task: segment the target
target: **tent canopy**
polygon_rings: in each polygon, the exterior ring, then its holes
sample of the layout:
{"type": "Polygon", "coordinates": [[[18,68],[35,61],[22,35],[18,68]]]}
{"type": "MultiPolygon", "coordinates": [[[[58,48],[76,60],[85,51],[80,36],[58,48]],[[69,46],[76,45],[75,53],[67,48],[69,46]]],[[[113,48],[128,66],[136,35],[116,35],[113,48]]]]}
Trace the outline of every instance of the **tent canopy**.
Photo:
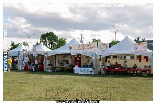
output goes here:
{"type": "Polygon", "coordinates": [[[18,47],[14,49],[9,51],[8,54],[11,56],[17,56],[19,51],[20,53],[23,52],[24,48],[25,49],[27,48],[21,43],[18,47]]]}
{"type": "MultiPolygon", "coordinates": [[[[132,40],[131,40],[128,36],[121,41],[107,50],[102,52],[102,50],[99,54],[99,55],[106,56],[110,55],[125,54],[135,54],[136,56],[134,48],[134,44],[137,43],[132,40]]],[[[147,53],[139,53],[141,54],[136,54],[139,55],[143,55],[147,53]]],[[[147,49],[147,52],[153,52],[151,50],[147,49]]]]}
{"type": "Polygon", "coordinates": [[[12,50],[10,50],[10,52],[13,51],[24,51],[22,50],[27,48],[21,43],[18,47],[12,50]]]}
{"type": "Polygon", "coordinates": [[[78,42],[75,38],[73,39],[68,43],[66,45],[62,46],[59,48],[49,52],[48,50],[48,55],[62,54],[70,54],[71,53],[69,47],[71,45],[80,44],[82,43],[78,42]]]}
{"type": "Polygon", "coordinates": [[[134,54],[134,45],[132,44],[136,43],[127,36],[126,38],[125,38],[117,44],[113,46],[107,50],[107,53],[110,55],[124,54],[134,54]]]}
{"type": "Polygon", "coordinates": [[[33,48],[29,50],[28,51],[28,52],[34,54],[32,53],[42,54],[42,56],[45,52],[49,51],[53,51],[51,50],[44,45],[42,44],[44,43],[40,43],[40,44],[36,46],[36,52],[33,51],[33,48]]]}
{"type": "Polygon", "coordinates": [[[36,51],[52,51],[44,45],[42,44],[44,43],[40,43],[40,44],[36,46],[36,51]]]}

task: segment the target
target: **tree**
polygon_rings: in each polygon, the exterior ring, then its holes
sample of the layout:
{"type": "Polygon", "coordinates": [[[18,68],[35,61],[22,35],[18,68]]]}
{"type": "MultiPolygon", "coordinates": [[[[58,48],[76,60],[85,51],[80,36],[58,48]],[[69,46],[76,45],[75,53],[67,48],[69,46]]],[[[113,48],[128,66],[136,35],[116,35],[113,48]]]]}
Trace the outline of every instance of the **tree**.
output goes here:
{"type": "Polygon", "coordinates": [[[58,41],[58,45],[57,43],[56,48],[60,48],[62,46],[66,44],[66,39],[62,38],[61,37],[58,41]]]}
{"type": "Polygon", "coordinates": [[[92,43],[102,41],[99,39],[94,39],[96,38],[92,39],[92,43]]]}
{"type": "MultiPolygon", "coordinates": [[[[11,45],[9,46],[11,46],[10,50],[12,50],[18,47],[20,43],[14,44],[16,43],[11,41],[11,45]]],[[[25,41],[21,43],[25,46],[29,46],[29,44],[25,41]]]]}
{"type": "Polygon", "coordinates": [[[42,34],[40,38],[40,43],[41,41],[44,45],[53,50],[54,48],[55,50],[57,43],[58,45],[58,37],[52,32],[47,32],[46,34],[42,34]]]}
{"type": "Polygon", "coordinates": [[[16,43],[11,41],[11,45],[9,46],[11,46],[10,50],[12,50],[18,47],[20,43],[14,44],[16,43]]]}
{"type": "Polygon", "coordinates": [[[140,41],[140,37],[136,37],[138,38],[134,39],[135,42],[141,44],[139,43],[146,42],[145,38],[141,40],[140,41]]]}
{"type": "Polygon", "coordinates": [[[140,43],[140,37],[138,37],[135,39],[133,40],[137,43],[140,43]]]}
{"type": "Polygon", "coordinates": [[[38,40],[35,45],[39,45],[38,40]]]}
{"type": "Polygon", "coordinates": [[[29,46],[29,45],[25,40],[23,43],[24,46],[29,46]]]}
{"type": "Polygon", "coordinates": [[[121,41],[117,41],[113,40],[111,42],[111,46],[113,46],[120,42],[121,41]]]}

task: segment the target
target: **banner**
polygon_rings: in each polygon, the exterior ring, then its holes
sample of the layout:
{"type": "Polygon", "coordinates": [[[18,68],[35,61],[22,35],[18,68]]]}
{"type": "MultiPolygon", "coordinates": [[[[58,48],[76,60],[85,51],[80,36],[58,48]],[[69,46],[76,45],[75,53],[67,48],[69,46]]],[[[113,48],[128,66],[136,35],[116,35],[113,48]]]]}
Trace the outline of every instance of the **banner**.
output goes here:
{"type": "Polygon", "coordinates": [[[91,74],[92,71],[93,73],[93,69],[91,68],[79,68],[79,74],[91,74]]]}
{"type": "Polygon", "coordinates": [[[109,48],[109,43],[94,42],[94,43],[85,44],[81,44],[73,45],[72,48],[71,53],[72,55],[79,54],[83,54],[90,55],[94,52],[96,52],[103,51],[109,48]]]}
{"type": "Polygon", "coordinates": [[[153,52],[149,52],[148,54],[147,52],[147,55],[149,59],[151,65],[153,68],[153,52]]]}
{"type": "Polygon", "coordinates": [[[134,54],[136,55],[140,55],[146,52],[147,52],[147,42],[143,42],[139,44],[137,43],[133,44],[134,46],[134,54]]]}

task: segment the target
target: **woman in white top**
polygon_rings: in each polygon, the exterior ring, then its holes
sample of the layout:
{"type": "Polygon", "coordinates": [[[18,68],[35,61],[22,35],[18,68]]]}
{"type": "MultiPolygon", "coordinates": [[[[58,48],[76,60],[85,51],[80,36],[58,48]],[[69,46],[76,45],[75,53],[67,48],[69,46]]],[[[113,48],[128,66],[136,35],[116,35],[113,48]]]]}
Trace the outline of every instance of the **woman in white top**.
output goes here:
{"type": "Polygon", "coordinates": [[[127,69],[127,65],[126,62],[128,61],[125,60],[123,64],[123,69],[127,69]]]}
{"type": "Polygon", "coordinates": [[[111,66],[110,61],[109,59],[108,62],[106,64],[107,68],[110,69],[110,64],[111,66]]]}
{"type": "MultiPolygon", "coordinates": [[[[110,68],[110,64],[111,66],[110,61],[109,59],[107,63],[106,62],[106,66],[109,70],[110,68]]],[[[109,72],[110,71],[106,70],[106,74],[109,74],[109,72]]]]}

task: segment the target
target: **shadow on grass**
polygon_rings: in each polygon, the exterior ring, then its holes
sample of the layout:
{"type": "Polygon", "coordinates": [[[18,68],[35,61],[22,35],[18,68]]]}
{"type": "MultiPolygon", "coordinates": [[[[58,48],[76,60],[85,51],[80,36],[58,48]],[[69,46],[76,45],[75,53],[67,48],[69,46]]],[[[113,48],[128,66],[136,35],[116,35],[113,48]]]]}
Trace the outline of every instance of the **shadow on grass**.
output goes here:
{"type": "Polygon", "coordinates": [[[113,74],[115,73],[107,75],[105,74],[96,74],[92,75],[86,74],[75,74],[72,72],[46,72],[42,71],[40,72],[26,71],[22,71],[14,70],[11,72],[23,72],[27,74],[43,75],[64,75],[73,76],[77,76],[92,77],[101,77],[116,78],[120,78],[124,77],[122,78],[129,77],[139,77],[148,78],[148,77],[153,80],[153,74],[145,76],[144,76],[141,74],[139,74],[135,75],[130,73],[126,74],[113,74]]]}

